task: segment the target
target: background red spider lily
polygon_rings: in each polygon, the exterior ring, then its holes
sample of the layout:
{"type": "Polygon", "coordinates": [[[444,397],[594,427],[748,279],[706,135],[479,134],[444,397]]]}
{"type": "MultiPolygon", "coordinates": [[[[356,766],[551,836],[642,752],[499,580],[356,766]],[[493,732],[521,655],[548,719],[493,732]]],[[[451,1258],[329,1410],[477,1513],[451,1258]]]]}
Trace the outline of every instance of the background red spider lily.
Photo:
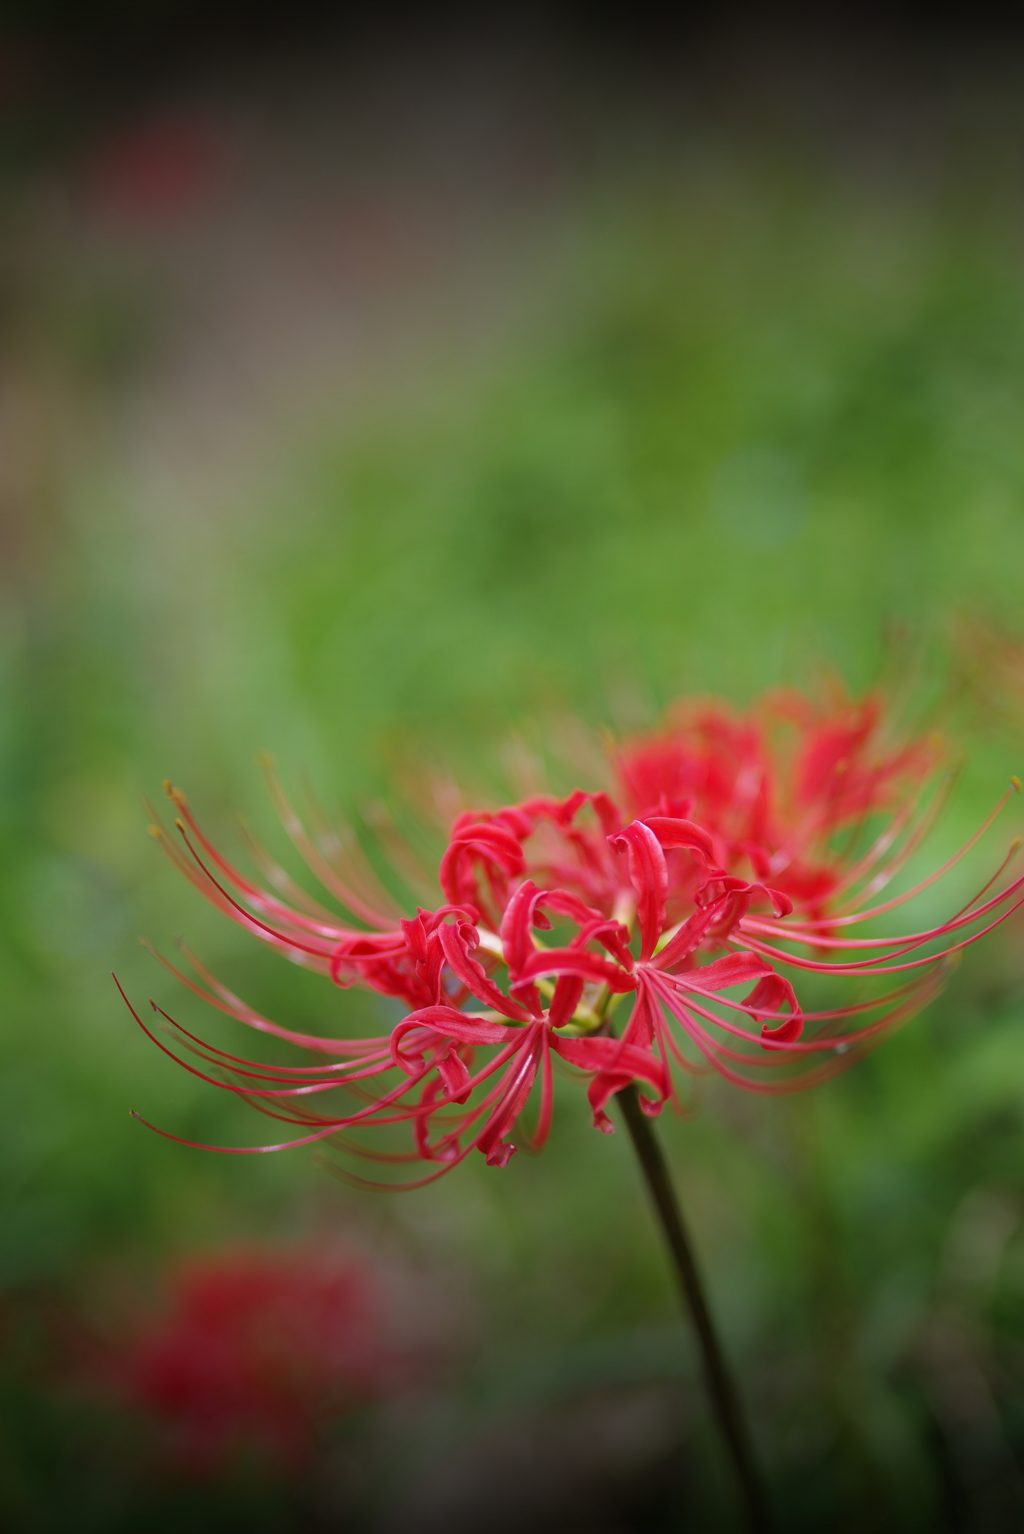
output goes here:
{"type": "MultiPolygon", "coordinates": [[[[942,745],[937,739],[894,740],[881,698],[871,697],[855,702],[839,694],[819,703],[791,689],[768,695],[745,717],[709,700],[681,700],[658,731],[625,742],[614,754],[614,771],[629,810],[635,814],[650,813],[663,804],[676,803],[714,833],[716,859],[722,866],[771,881],[813,918],[835,904],[838,887],[855,872],[841,856],[841,833],[850,838],[866,822],[883,813],[889,820],[892,840],[920,813],[919,795],[935,771],[942,745]]],[[[917,840],[907,837],[906,857],[917,840]]]]}
{"type": "MultiPolygon", "coordinates": [[[[269,820],[253,754],[274,749],[313,838],[352,893],[383,917],[445,898],[431,883],[445,848],[388,786],[412,780],[446,830],[460,811],[616,782],[596,732],[610,719],[616,749],[664,729],[664,707],[681,694],[707,699],[733,728],[768,691],[795,688],[818,710],[884,700],[883,766],[939,728],[957,777],[927,845],[939,867],[981,822],[1021,761],[1012,674],[965,662],[964,613],[1020,644],[1021,495],[1020,58],[1014,39],[967,33],[965,19],[786,38],[777,19],[688,32],[682,50],[653,26],[613,38],[520,18],[503,32],[315,33],[217,21],[216,8],[42,4],[10,10],[0,38],[0,1048],[2,1524],[14,1528],[288,1524],[288,1508],[207,1496],[173,1514],[96,1449],[92,1423],[49,1398],[32,1367],[34,1302],[78,1295],[92,1271],[225,1242],[256,1243],[361,1220],[415,1258],[451,1260],[476,1308],[470,1361],[423,1418],[394,1420],[387,1468],[371,1474],[366,1519],[414,1528],[587,1524],[632,1527],[723,1522],[719,1477],[660,1262],[620,1136],[596,1136],[581,1084],[554,1076],[549,1152],[495,1173],[480,1155],[412,1200],[374,1200],[325,1178],[308,1156],[203,1159],[140,1132],[130,1105],[204,1143],[249,1144],[255,1116],[128,1035],[108,970],[224,1051],[238,1053],[236,1023],[171,985],[136,941],[179,933],[264,1030],[253,1051],[283,1070],[296,1057],[268,1025],[285,1016],[304,1038],[389,1034],[402,1003],[283,964],[154,859],[137,804],[166,774],[187,785],[217,846],[236,849],[235,810],[261,835],[269,820]]],[[[1009,926],[962,962],[927,1018],[814,1094],[765,1102],[708,1074],[693,1079],[690,1117],[660,1123],[788,1527],[1017,1527],[1022,1377],[1020,938],[1009,926]]],[[[980,889],[992,867],[981,846],[915,902],[929,928],[980,889]]],[[[295,909],[302,862],[272,829],[256,863],[261,883],[295,909]]],[[[885,811],[804,852],[814,875],[883,828],[885,811]]],[[[794,763],[804,724],[778,703],[757,728],[794,763]]],[[[809,971],[798,994],[811,1015],[850,1000],[809,971]]],[[[919,878],[917,858],[873,898],[884,905],[919,878]]],[[[909,807],[919,765],[909,761],[887,784],[909,807]]]]}
{"type": "Polygon", "coordinates": [[[247,1457],[280,1475],[298,1475],[324,1451],[324,1433],[334,1424],[408,1387],[424,1369],[403,1339],[381,1279],[369,1265],[316,1248],[304,1250],[235,1249],[192,1259],[166,1275],[157,1307],[122,1318],[118,1333],[91,1348],[83,1378],[115,1403],[148,1421],[164,1475],[201,1477],[221,1474],[247,1457]]]}
{"type": "Polygon", "coordinates": [[[458,1280],[412,1267],[391,1255],[352,1256],[323,1234],[313,1242],[235,1245],[165,1262],[147,1277],[138,1261],[95,1271],[77,1297],[9,1292],[4,1298],[0,1369],[7,1393],[16,1379],[22,1386],[22,1406],[48,1427],[74,1427],[93,1464],[89,1485],[118,1481],[121,1495],[107,1498],[106,1515],[119,1520],[150,1499],[169,1523],[197,1516],[202,1527],[224,1521],[315,1523],[326,1516],[360,1522],[360,1505],[387,1461],[404,1416],[415,1432],[474,1330],[458,1280]]]}

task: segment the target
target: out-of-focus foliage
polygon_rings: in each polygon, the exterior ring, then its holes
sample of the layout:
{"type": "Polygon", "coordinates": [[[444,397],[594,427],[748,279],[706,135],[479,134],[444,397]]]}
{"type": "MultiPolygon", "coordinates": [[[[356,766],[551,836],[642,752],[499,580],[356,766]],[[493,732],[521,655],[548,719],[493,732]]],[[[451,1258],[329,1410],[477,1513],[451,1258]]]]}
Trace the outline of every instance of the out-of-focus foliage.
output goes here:
{"type": "MultiPolygon", "coordinates": [[[[179,930],[246,999],[294,1026],[326,1029],[374,1014],[372,1000],[331,989],[249,946],[187,891],[152,850],[140,801],[169,773],[224,831],[236,809],[273,841],[252,758],[261,746],[350,814],[426,751],[494,783],[510,729],[542,752],[560,712],[633,728],[677,692],[717,690],[739,701],[776,682],[810,683],[828,665],[862,688],[886,671],[930,724],[948,672],[949,614],[971,609],[1013,626],[1024,567],[1024,306],[1018,181],[987,140],[949,148],[916,175],[894,162],[865,175],[793,138],[663,127],[593,182],[581,177],[537,215],[552,228],[529,296],[476,352],[434,334],[400,386],[376,377],[359,407],[312,401],[303,423],[262,429],[233,491],[195,493],[188,444],[146,442],[136,401],[173,367],[188,315],[150,244],[51,211],[67,167],[20,173],[4,214],[11,252],[5,264],[0,695],[0,1282],[11,1297],[4,1345],[2,1517],[9,1528],[66,1528],[71,1485],[78,1528],[136,1527],[148,1493],[116,1494],[116,1458],[53,1392],[24,1320],[40,1295],[78,1296],[120,1263],[144,1272],[170,1254],[260,1232],[306,1237],[324,1224],[458,1270],[466,1295],[466,1363],[449,1391],[393,1425],[394,1465],[365,1505],[400,1528],[520,1527],[615,1510],[619,1528],[728,1527],[732,1504],[661,1255],[624,1142],[592,1133],[584,1103],[566,1091],[548,1151],[500,1172],[472,1166],[424,1193],[384,1203],[336,1187],[306,1158],[208,1158],[151,1137],[127,1116],[131,1106],[188,1137],[248,1145],[262,1132],[248,1110],[172,1068],[134,1028],[106,976],[192,1015],[136,936],[167,944],[179,930]],[[147,495],[136,462],[144,448],[164,466],[165,496],[147,495]]],[[[806,1099],[756,1102],[714,1088],[664,1134],[787,1529],[1019,1527],[1024,1449],[1024,979],[1018,925],[967,958],[944,999],[864,1065],[806,1099]]],[[[1023,758],[1024,712],[991,725],[960,696],[949,722],[972,754],[934,858],[984,813],[1023,758]]],[[[188,1514],[225,1527],[223,1501],[188,1514]]]]}

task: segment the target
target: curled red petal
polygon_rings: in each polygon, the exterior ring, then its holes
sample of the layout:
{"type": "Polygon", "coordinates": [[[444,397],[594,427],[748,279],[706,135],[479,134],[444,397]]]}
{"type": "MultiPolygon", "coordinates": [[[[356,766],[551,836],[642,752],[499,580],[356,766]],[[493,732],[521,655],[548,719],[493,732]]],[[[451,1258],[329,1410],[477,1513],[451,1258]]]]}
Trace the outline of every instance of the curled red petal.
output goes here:
{"type": "MultiPolygon", "coordinates": [[[[480,862],[490,876],[498,875],[507,880],[524,872],[525,862],[519,836],[504,823],[475,821],[461,827],[457,821],[450,844],[441,860],[438,877],[442,889],[449,902],[454,905],[470,902],[479,907],[482,902],[474,867],[480,862]]],[[[525,835],[529,828],[525,820],[520,828],[525,835]]]]}
{"type": "Polygon", "coordinates": [[[548,975],[574,975],[585,980],[606,984],[612,991],[627,992],[635,988],[635,978],[621,967],[584,948],[568,948],[537,950],[524,966],[523,979],[528,980],[548,975]]]}
{"type": "Polygon", "coordinates": [[[746,984],[774,975],[771,965],[758,954],[746,950],[732,952],[711,963],[672,977],[671,981],[680,988],[711,992],[722,990],[735,985],[746,984]]]}
{"type": "Polygon", "coordinates": [[[532,935],[533,928],[538,925],[548,927],[550,923],[537,908],[543,896],[532,879],[527,879],[516,890],[509,901],[502,919],[500,930],[503,954],[509,971],[510,990],[538,1018],[544,1010],[534,983],[521,981],[524,967],[536,950],[532,935]]]}
{"type": "Polygon", "coordinates": [[[548,1020],[551,1027],[561,1027],[570,1021],[581,999],[585,983],[581,977],[564,974],[558,977],[548,1012],[548,1020]]]}
{"type": "Polygon", "coordinates": [[[794,1043],[800,1038],[803,1030],[803,1020],[793,986],[789,981],[774,971],[759,980],[744,1002],[744,1007],[755,1022],[764,1012],[777,1013],[783,1006],[788,1007],[790,1015],[774,1027],[763,1021],[761,1031],[766,1048],[773,1041],[781,1043],[794,1043]]]}
{"type": "Polygon", "coordinates": [[[691,851],[707,865],[715,865],[713,838],[709,832],[691,820],[679,817],[647,814],[641,819],[655,835],[664,850],[683,849],[691,851]]]}
{"type": "Polygon", "coordinates": [[[412,1013],[396,1025],[391,1034],[390,1046],[393,1063],[409,1074],[419,1074],[427,1048],[433,1047],[439,1038],[471,1044],[507,1044],[522,1036],[522,1030],[473,1017],[448,1006],[439,1005],[424,1008],[412,1013]],[[410,1034],[419,1032],[417,1041],[407,1043],[410,1034]]]}
{"type": "Polygon", "coordinates": [[[477,998],[510,1018],[525,1022],[529,1016],[527,1009],[504,995],[487,975],[482,966],[472,955],[471,950],[479,947],[476,929],[463,921],[452,924],[445,922],[437,929],[438,937],[448,964],[454,974],[477,998]]]}
{"type": "Polygon", "coordinates": [[[554,1036],[550,1045],[564,1060],[594,1075],[587,1092],[594,1115],[594,1126],[609,1134],[614,1127],[604,1111],[610,1097],[635,1080],[648,1083],[655,1091],[655,1111],[669,1094],[670,1086],[666,1067],[647,1049],[605,1036],[571,1039],[554,1036]]]}
{"type": "Polygon", "coordinates": [[[665,908],[668,889],[668,871],[661,845],[653,830],[642,821],[636,820],[608,840],[613,849],[627,852],[630,879],[637,896],[637,916],[642,939],[641,959],[651,957],[664,926],[665,908]]]}

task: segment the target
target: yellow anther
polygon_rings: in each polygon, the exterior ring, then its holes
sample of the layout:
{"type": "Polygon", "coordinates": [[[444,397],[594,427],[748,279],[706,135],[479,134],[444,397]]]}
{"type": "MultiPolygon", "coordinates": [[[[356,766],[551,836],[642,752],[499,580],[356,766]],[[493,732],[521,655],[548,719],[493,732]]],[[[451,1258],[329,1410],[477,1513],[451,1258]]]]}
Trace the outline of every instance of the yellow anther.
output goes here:
{"type": "Polygon", "coordinates": [[[181,818],[175,818],[175,827],[184,833],[186,829],[185,822],[181,818]]]}
{"type": "Polygon", "coordinates": [[[159,839],[162,835],[161,828],[155,824],[148,825],[148,834],[155,839],[159,839]]]}
{"type": "Polygon", "coordinates": [[[1022,789],[1021,781],[1019,777],[1013,774],[1010,779],[1011,786],[1013,787],[1016,792],[1020,793],[1022,789]]]}

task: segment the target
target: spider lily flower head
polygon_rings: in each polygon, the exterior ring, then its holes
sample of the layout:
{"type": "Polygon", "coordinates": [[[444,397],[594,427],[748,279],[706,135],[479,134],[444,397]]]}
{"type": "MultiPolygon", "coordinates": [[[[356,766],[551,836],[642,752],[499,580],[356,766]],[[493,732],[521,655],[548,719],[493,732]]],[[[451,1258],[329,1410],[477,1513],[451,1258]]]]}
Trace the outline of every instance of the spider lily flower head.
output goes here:
{"type": "MultiPolygon", "coordinates": [[[[459,815],[439,864],[437,904],[399,916],[353,841],[311,837],[272,782],[286,827],[306,862],[347,913],[341,917],[308,896],[256,849],[270,888],[243,875],[204,836],[182,796],[172,789],[181,841],[157,829],[173,858],[206,896],[260,939],[343,986],[359,985],[400,1000],[406,1013],[387,1034],[356,1040],[290,1032],[247,1006],[185,950],[190,971],[162,961],[197,995],[237,1021],[312,1051],[316,1063],[284,1066],[249,1060],[202,1042],[157,1006],[159,1032],[133,1014],[158,1046],[207,1083],[242,1096],[284,1127],[274,1144],[238,1148],[240,1155],[322,1142],[345,1157],[425,1167],[406,1187],[432,1181],[476,1152],[503,1168],[518,1146],[540,1149],[551,1130],[555,1068],[584,1080],[596,1128],[610,1132],[609,1099],[635,1082],[648,1115],[679,1104],[679,1078],[712,1070],[741,1087],[772,1094],[810,1085],[842,1071],[935,995],[954,956],[1024,902],[1024,880],[998,886],[1002,867],[974,900],[940,924],[893,936],[850,937],[848,929],[898,908],[940,878],[977,840],[1006,800],[956,856],[905,894],[872,906],[880,878],[878,855],[830,866],[833,894],[845,884],[849,907],[820,916],[798,908],[781,880],[738,872],[725,816],[709,827],[690,817],[690,805],[663,791],[657,804],[629,817],[608,794],[577,791],[563,800],[543,794],[501,809],[459,815]],[[856,999],[824,1011],[802,1011],[794,984],[808,974],[857,985],[856,999]]],[[[799,784],[820,782],[836,752],[835,736],[817,732],[807,738],[799,784]]],[[[920,831],[909,816],[886,844],[897,863],[920,831]]],[[[903,769],[891,762],[871,779],[873,796],[903,769]]],[[[364,1186],[396,1186],[358,1178],[345,1165],[340,1174],[364,1186]]],[[[863,718],[847,739],[871,735],[863,718]]],[[[737,782],[732,759],[722,781],[737,782]]]]}
{"type": "Polygon", "coordinates": [[[225,1469],[240,1452],[256,1452],[279,1471],[300,1471],[312,1456],[322,1424],[365,1405],[399,1383],[404,1365],[391,1346],[374,1276],[358,1262],[338,1260],[314,1251],[282,1252],[240,1249],[193,1260],[168,1275],[161,1312],[137,1321],[94,1369],[117,1397],[155,1424],[169,1470],[205,1477],[225,1469]]]}
{"type": "Polygon", "coordinates": [[[819,918],[851,883],[848,855],[836,846],[837,837],[848,839],[874,818],[883,820],[871,857],[879,866],[899,841],[899,861],[890,860],[885,872],[891,879],[924,835],[942,802],[941,790],[924,803],[943,751],[936,739],[891,743],[881,700],[870,696],[855,703],[840,692],[822,705],[790,689],[767,695],[749,714],[736,713],[720,702],[681,702],[658,730],[626,741],[612,756],[620,797],[630,812],[643,816],[660,810],[693,815],[714,837],[716,856],[729,871],[768,881],[786,892],[802,913],[819,918]]]}

